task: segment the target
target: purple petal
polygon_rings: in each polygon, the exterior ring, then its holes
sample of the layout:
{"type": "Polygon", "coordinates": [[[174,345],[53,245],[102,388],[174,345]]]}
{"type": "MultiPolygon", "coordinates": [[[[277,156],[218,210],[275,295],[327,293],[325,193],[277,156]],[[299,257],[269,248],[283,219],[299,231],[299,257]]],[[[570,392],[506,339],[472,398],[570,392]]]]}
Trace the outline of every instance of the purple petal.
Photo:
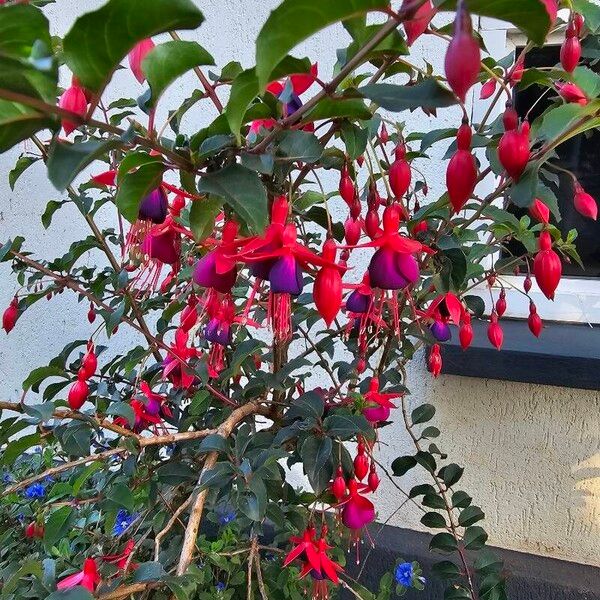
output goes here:
{"type": "Polygon", "coordinates": [[[231,329],[229,325],[213,317],[208,323],[205,328],[204,335],[207,341],[219,344],[225,346],[229,344],[231,340],[231,329]]]}
{"type": "Polygon", "coordinates": [[[168,232],[161,235],[156,235],[149,233],[144,239],[142,246],[142,252],[163,263],[172,265],[179,260],[179,256],[175,247],[174,240],[174,236],[168,232]]]}
{"type": "Polygon", "coordinates": [[[347,299],[346,304],[346,309],[354,313],[366,313],[368,310],[370,302],[370,296],[365,295],[361,293],[357,290],[354,290],[347,299]]]}
{"type": "Polygon", "coordinates": [[[294,295],[299,295],[302,291],[303,287],[302,274],[300,267],[292,255],[287,255],[278,259],[271,268],[269,272],[269,279],[272,293],[286,293],[294,295]]]}
{"type": "Polygon", "coordinates": [[[227,293],[231,290],[235,283],[237,275],[237,269],[235,268],[223,274],[218,274],[216,270],[216,261],[214,252],[210,252],[200,259],[196,265],[193,276],[194,282],[203,287],[209,288],[213,288],[222,293],[227,293]]]}
{"type": "Polygon", "coordinates": [[[167,215],[168,205],[167,195],[163,189],[160,187],[154,190],[143,199],[140,205],[138,213],[138,218],[142,220],[148,220],[156,224],[162,224],[165,220],[167,215]]]}
{"type": "Polygon", "coordinates": [[[401,289],[407,286],[410,282],[397,270],[396,261],[397,253],[388,248],[380,248],[373,256],[369,265],[370,284],[374,287],[389,290],[401,289]]]}
{"type": "Polygon", "coordinates": [[[451,339],[451,332],[450,328],[447,323],[437,320],[430,326],[430,331],[435,339],[440,342],[445,342],[451,339]]]}
{"type": "Polygon", "coordinates": [[[396,258],[396,269],[403,277],[411,283],[415,283],[419,279],[420,275],[419,267],[417,261],[413,255],[404,253],[397,253],[396,258]]]}

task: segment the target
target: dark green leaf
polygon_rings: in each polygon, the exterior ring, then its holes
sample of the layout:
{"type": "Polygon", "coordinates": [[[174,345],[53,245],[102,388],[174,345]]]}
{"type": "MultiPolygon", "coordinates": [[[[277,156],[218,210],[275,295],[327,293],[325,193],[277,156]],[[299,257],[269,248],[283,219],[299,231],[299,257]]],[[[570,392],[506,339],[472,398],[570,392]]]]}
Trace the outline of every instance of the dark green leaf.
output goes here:
{"type": "Polygon", "coordinates": [[[484,529],[478,526],[472,526],[465,529],[464,540],[465,548],[468,550],[478,550],[484,546],[488,538],[488,534],[486,533],[484,529]]]}
{"type": "Polygon", "coordinates": [[[3,451],[0,457],[0,465],[12,465],[16,459],[22,455],[26,450],[40,443],[40,437],[39,433],[32,433],[34,434],[27,435],[10,442],[3,451]]]}
{"type": "Polygon", "coordinates": [[[24,171],[28,169],[29,167],[40,159],[39,157],[25,156],[20,156],[15,165],[15,166],[9,173],[8,179],[11,190],[14,190],[15,185],[17,181],[24,171]]]}
{"type": "Polygon", "coordinates": [[[457,548],[457,544],[455,539],[450,533],[442,532],[434,535],[430,542],[429,547],[432,550],[439,550],[443,552],[454,552],[457,548]]]}
{"type": "Polygon", "coordinates": [[[450,487],[454,485],[459,481],[462,476],[464,469],[456,464],[452,463],[445,466],[440,470],[439,475],[443,480],[447,487],[450,487]]]}
{"type": "Polygon", "coordinates": [[[229,448],[226,439],[220,435],[216,434],[211,434],[203,439],[198,450],[200,452],[210,452],[214,451],[221,452],[227,452],[229,448]]]}
{"type": "Polygon", "coordinates": [[[485,310],[485,303],[483,299],[479,296],[471,295],[467,295],[463,298],[470,311],[474,313],[475,316],[480,317],[484,314],[485,310]]]}
{"type": "Polygon", "coordinates": [[[292,401],[292,405],[286,414],[286,419],[303,418],[311,418],[318,420],[323,416],[324,410],[324,402],[322,396],[312,390],[303,394],[296,399],[292,401]]]}
{"type": "Polygon", "coordinates": [[[195,67],[203,65],[214,65],[214,58],[198,43],[190,41],[174,40],[156,46],[144,59],[142,63],[142,70],[146,77],[152,93],[151,99],[148,104],[150,107],[155,106],[164,90],[178,78],[195,67]]]}
{"type": "Polygon", "coordinates": [[[196,8],[191,0],[119,0],[110,0],[99,9],[85,14],[78,18],[63,40],[63,53],[66,64],[78,78],[84,87],[93,91],[100,91],[125,55],[140,41],[166,31],[180,29],[194,29],[202,23],[203,19],[202,13],[196,8]]]}
{"type": "Polygon", "coordinates": [[[280,62],[296,45],[327,26],[345,19],[372,11],[388,7],[388,0],[329,0],[325,3],[321,0],[284,0],[271,14],[259,34],[256,44],[256,71],[259,82],[259,88],[263,89],[272,78],[273,71],[280,62]]]}
{"type": "Polygon", "coordinates": [[[521,176],[518,182],[514,183],[510,191],[510,199],[512,203],[521,208],[528,208],[533,202],[535,198],[539,181],[539,176],[538,172],[539,164],[534,162],[529,164],[525,171],[521,176]]]}
{"type": "Polygon", "coordinates": [[[354,160],[364,153],[366,149],[369,134],[368,129],[359,127],[349,122],[346,121],[342,123],[341,130],[342,139],[346,147],[346,152],[351,160],[354,160]]]}
{"type": "Polygon", "coordinates": [[[178,485],[184,482],[196,481],[198,477],[198,473],[196,469],[192,468],[188,464],[179,462],[169,462],[157,468],[156,473],[160,482],[173,486],[178,485]]]}
{"type": "Polygon", "coordinates": [[[423,404],[412,411],[411,418],[414,425],[426,422],[431,420],[435,414],[436,411],[434,406],[430,404],[423,404]]]}
{"type": "Polygon", "coordinates": [[[200,242],[210,235],[214,228],[215,219],[221,210],[222,206],[222,202],[218,197],[210,196],[203,200],[197,200],[193,202],[190,211],[190,227],[196,241],[200,242]]]}
{"type": "Polygon", "coordinates": [[[47,547],[52,547],[68,533],[71,527],[72,520],[74,516],[73,509],[68,506],[64,506],[52,512],[45,523],[44,542],[47,547]]]}
{"type": "Polygon", "coordinates": [[[225,110],[225,114],[230,127],[239,142],[240,138],[240,129],[243,122],[246,111],[251,101],[258,95],[258,81],[254,69],[249,69],[237,75],[232,84],[230,97],[225,110]]]}
{"type": "Polygon", "coordinates": [[[319,160],[323,152],[323,148],[314,134],[309,132],[299,130],[283,131],[278,137],[278,153],[284,156],[286,160],[313,163],[319,160]]]}
{"type": "Polygon", "coordinates": [[[463,508],[467,506],[472,502],[472,498],[464,491],[456,491],[452,496],[452,506],[455,508],[463,508]]]}
{"type": "Polygon", "coordinates": [[[451,106],[457,103],[455,95],[432,78],[428,78],[419,83],[412,85],[374,84],[361,87],[358,91],[365,97],[371,100],[382,108],[395,112],[420,108],[430,111],[439,108],[451,106]]]}
{"type": "Polygon", "coordinates": [[[403,456],[395,459],[392,463],[391,468],[394,476],[402,476],[408,472],[411,469],[417,465],[417,462],[414,456],[403,456]]]}
{"type": "Polygon", "coordinates": [[[246,223],[258,233],[263,231],[268,221],[267,195],[264,187],[256,172],[250,170],[236,163],[233,163],[221,170],[202,177],[198,188],[201,193],[209,193],[223,198],[240,217],[246,223]]]}
{"type": "Polygon", "coordinates": [[[143,163],[134,171],[125,173],[123,177],[119,176],[119,187],[115,201],[120,213],[129,221],[133,223],[137,219],[140,205],[143,199],[161,183],[165,167],[157,157],[151,157],[147,155],[143,163]]]}
{"type": "Polygon", "coordinates": [[[426,438],[434,438],[439,437],[440,433],[439,429],[435,427],[431,426],[430,427],[426,427],[421,434],[421,437],[426,438]]]}
{"type": "Polygon", "coordinates": [[[58,122],[51,119],[47,116],[31,108],[21,104],[0,99],[0,153],[9,149],[19,142],[26,139],[32,135],[43,129],[52,128],[57,126],[58,122]]]}
{"type": "Polygon", "coordinates": [[[45,366],[34,369],[28,376],[23,383],[23,389],[26,393],[31,388],[36,394],[39,390],[39,385],[47,378],[57,376],[65,377],[66,375],[65,370],[59,367],[45,366]]]}
{"type": "Polygon", "coordinates": [[[135,420],[135,414],[131,405],[125,402],[112,402],[108,407],[106,411],[106,415],[116,415],[124,418],[128,421],[129,425],[133,427],[135,420]]]}
{"type": "Polygon", "coordinates": [[[440,509],[442,510],[446,508],[445,502],[442,497],[434,493],[435,494],[426,494],[422,501],[423,506],[430,508],[436,509],[440,509]]]}
{"type": "Polygon", "coordinates": [[[440,513],[434,512],[427,512],[421,519],[421,523],[427,527],[432,528],[446,528],[447,524],[444,518],[440,513]]]}
{"type": "Polygon", "coordinates": [[[0,54],[28,59],[31,55],[35,44],[41,42],[48,48],[52,46],[48,21],[40,10],[31,5],[21,3],[3,7],[0,20],[0,54]]]}
{"type": "Polygon", "coordinates": [[[332,436],[339,437],[343,439],[347,439],[358,433],[366,433],[370,431],[370,427],[369,423],[363,415],[341,414],[336,414],[326,417],[323,423],[325,431],[332,436]]]}
{"type": "Polygon", "coordinates": [[[106,498],[113,503],[131,512],[134,508],[134,497],[131,489],[124,483],[119,482],[110,487],[106,494],[106,498]]]}
{"type": "Polygon", "coordinates": [[[319,101],[314,108],[307,113],[303,118],[303,122],[313,122],[327,119],[346,118],[366,120],[371,118],[372,114],[371,112],[362,100],[354,98],[332,98],[328,97],[319,101]]]}
{"type": "Polygon", "coordinates": [[[133,582],[141,582],[158,581],[166,574],[163,565],[159,562],[154,562],[150,561],[139,564],[134,571],[133,582]]]}
{"type": "Polygon", "coordinates": [[[62,143],[55,140],[50,149],[47,163],[48,177],[56,189],[63,192],[81,171],[95,160],[110,151],[121,147],[123,142],[117,138],[104,141],[92,140],[80,143],[62,143]]]}
{"type": "Polygon", "coordinates": [[[331,437],[309,437],[303,444],[301,450],[301,455],[305,472],[315,493],[320,494],[326,487],[331,477],[332,468],[331,464],[332,442],[331,437]]]}
{"type": "Polygon", "coordinates": [[[463,509],[459,517],[459,524],[463,527],[467,527],[485,518],[485,515],[481,509],[475,505],[471,505],[463,509]]]}
{"type": "Polygon", "coordinates": [[[429,452],[419,451],[415,456],[416,461],[423,467],[430,472],[434,473],[436,469],[436,463],[434,458],[429,452]]]}
{"type": "Polygon", "coordinates": [[[433,574],[437,577],[444,579],[455,579],[461,576],[461,570],[456,564],[449,561],[441,561],[433,565],[432,570],[433,574]]]}
{"type": "MultiPolygon", "coordinates": [[[[469,0],[468,7],[470,12],[479,15],[498,19],[512,23],[538,45],[543,45],[550,26],[550,19],[543,3],[538,0],[521,0],[517,2],[510,0],[469,0]]],[[[443,10],[454,10],[458,0],[447,0],[443,2],[438,1],[434,4],[441,4],[443,10]]]]}
{"type": "Polygon", "coordinates": [[[211,488],[221,488],[228,484],[232,477],[233,473],[233,468],[230,463],[222,462],[217,462],[213,468],[203,472],[200,481],[200,490],[211,488]]]}

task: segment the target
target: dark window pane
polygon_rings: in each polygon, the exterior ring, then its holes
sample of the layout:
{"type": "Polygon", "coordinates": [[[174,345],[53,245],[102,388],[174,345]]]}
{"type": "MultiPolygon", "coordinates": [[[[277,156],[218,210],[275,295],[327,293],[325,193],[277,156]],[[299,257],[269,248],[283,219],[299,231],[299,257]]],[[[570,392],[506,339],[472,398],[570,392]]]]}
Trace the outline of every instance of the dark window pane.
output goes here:
{"type": "MultiPolygon", "coordinates": [[[[550,185],[557,196],[562,220],[557,225],[565,237],[570,229],[576,229],[579,234],[575,244],[585,266],[584,271],[575,263],[563,263],[564,275],[575,277],[600,277],[600,222],[584,218],[576,212],[573,206],[573,187],[571,177],[561,173],[559,187],[550,185]]],[[[573,172],[585,190],[596,199],[600,199],[600,178],[598,172],[600,161],[600,133],[595,130],[578,136],[557,147],[558,160],[552,159],[553,163],[573,172]]],[[[540,97],[547,89],[534,85],[515,93],[514,104],[519,116],[523,119],[533,105],[529,118],[531,123],[546,110],[556,96],[555,92],[549,92],[539,101],[540,97]]],[[[559,46],[549,46],[535,49],[527,54],[526,67],[553,67],[559,62],[559,46]]],[[[522,249],[519,243],[511,242],[508,246],[509,251],[516,254],[521,253],[522,249]]],[[[510,211],[520,218],[526,211],[511,206],[510,211]]]]}

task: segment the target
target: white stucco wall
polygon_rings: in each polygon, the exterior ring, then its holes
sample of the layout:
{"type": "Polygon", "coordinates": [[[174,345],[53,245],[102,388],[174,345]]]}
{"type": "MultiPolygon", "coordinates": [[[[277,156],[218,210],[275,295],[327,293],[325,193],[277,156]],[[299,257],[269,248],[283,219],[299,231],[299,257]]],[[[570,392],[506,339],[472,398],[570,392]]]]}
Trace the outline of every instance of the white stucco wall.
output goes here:
{"type": "MultiPolygon", "coordinates": [[[[434,382],[418,357],[409,370],[413,402],[432,402],[437,408],[436,423],[443,432],[438,444],[453,461],[465,466],[464,487],[486,512],[490,541],[498,546],[599,565],[600,503],[600,392],[444,376],[434,382]]],[[[0,335],[0,399],[18,400],[23,379],[30,370],[57,354],[67,340],[87,337],[92,329],[86,321],[87,304],[78,304],[73,294],[66,293],[49,303],[40,302],[24,315],[10,336],[0,335]]],[[[43,167],[35,166],[23,176],[12,193],[5,177],[19,153],[14,150],[0,157],[0,241],[21,233],[27,237],[26,248],[41,256],[57,256],[88,231],[75,218],[75,209],[63,209],[56,214],[51,228],[45,232],[39,220],[47,201],[59,197],[45,179],[43,167]]],[[[214,55],[220,65],[237,59],[246,67],[253,65],[253,39],[277,0],[196,0],[208,20],[194,37],[214,55]]],[[[326,80],[331,74],[336,49],[348,43],[343,28],[334,26],[297,50],[296,56],[307,55],[319,61],[320,75],[326,80]]],[[[63,34],[77,15],[101,5],[101,0],[59,0],[47,9],[55,33],[63,34]]],[[[385,428],[382,440],[382,462],[389,464],[394,457],[414,451],[401,425],[385,428]]],[[[431,162],[421,165],[430,179],[430,197],[436,199],[443,191],[441,158],[445,148],[435,147],[431,162]]],[[[387,518],[403,500],[395,488],[384,480],[377,495],[381,521],[387,518]]],[[[460,118],[458,110],[447,110],[436,121],[417,113],[400,116],[420,131],[427,120],[434,127],[455,126],[460,118]]],[[[428,39],[418,44],[415,50],[441,71],[444,46],[437,40],[428,39]]],[[[17,288],[5,264],[0,266],[0,306],[6,306],[17,288]]],[[[129,88],[134,80],[123,71],[115,76],[113,96],[138,94],[142,88],[129,88]]],[[[394,525],[417,528],[419,515],[408,505],[390,520],[394,525]]],[[[184,99],[187,86],[197,84],[191,75],[177,82],[171,90],[175,100],[184,99]]],[[[123,327],[110,343],[115,351],[130,344],[131,335],[123,327]]],[[[215,115],[191,111],[187,127],[198,127],[215,115]]],[[[493,46],[502,51],[504,32],[494,34],[493,46]]],[[[398,482],[407,490],[416,482],[407,476],[398,482]]]]}

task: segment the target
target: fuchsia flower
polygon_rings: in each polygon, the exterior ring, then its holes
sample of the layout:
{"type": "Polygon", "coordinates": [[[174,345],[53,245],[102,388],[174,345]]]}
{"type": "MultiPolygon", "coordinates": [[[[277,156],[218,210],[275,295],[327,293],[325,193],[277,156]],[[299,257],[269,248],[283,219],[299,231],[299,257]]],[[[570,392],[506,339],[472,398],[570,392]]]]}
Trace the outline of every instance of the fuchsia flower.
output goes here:
{"type": "Polygon", "coordinates": [[[581,88],[579,88],[576,84],[568,82],[564,83],[557,82],[556,85],[559,94],[567,103],[576,103],[583,106],[588,104],[589,100],[581,88]]]}
{"type": "Polygon", "coordinates": [[[367,407],[363,408],[362,414],[373,424],[385,421],[389,418],[391,409],[396,407],[391,400],[400,396],[398,393],[384,393],[379,391],[379,379],[376,377],[372,377],[369,383],[369,391],[363,396],[368,403],[367,407]]]}
{"type": "Polygon", "coordinates": [[[128,59],[130,67],[134,75],[140,84],[146,80],[142,70],[142,61],[155,46],[154,42],[149,38],[138,43],[128,54],[128,59]]]}
{"type": "Polygon", "coordinates": [[[175,340],[171,347],[172,350],[163,361],[163,378],[168,379],[176,388],[187,389],[193,384],[195,377],[186,365],[187,360],[197,357],[198,353],[196,349],[192,347],[188,347],[188,332],[179,327],[175,334],[175,340]]]}
{"type": "Polygon", "coordinates": [[[352,530],[356,539],[361,530],[367,525],[375,520],[375,509],[373,503],[362,494],[366,491],[370,491],[368,487],[358,483],[355,479],[351,479],[348,483],[348,492],[346,498],[338,505],[342,507],[342,521],[345,526],[352,530]]]}
{"type": "MultiPolygon", "coordinates": [[[[408,46],[411,46],[427,29],[432,19],[438,10],[433,7],[431,0],[426,0],[417,10],[412,18],[403,22],[403,25],[406,33],[408,46]]],[[[412,4],[412,0],[404,0],[400,8],[404,8],[412,4]]]]}
{"type": "Polygon", "coordinates": [[[285,89],[288,80],[295,95],[299,96],[309,89],[314,82],[315,82],[318,75],[318,63],[312,64],[309,73],[304,73],[292,74],[287,79],[274,81],[268,84],[266,88],[271,94],[278,97],[285,89]]]}
{"type": "Polygon", "coordinates": [[[57,589],[61,591],[63,590],[70,589],[77,586],[81,586],[93,593],[101,580],[95,560],[90,558],[84,560],[83,570],[67,577],[58,582],[57,589]]]}
{"type": "MultiPolygon", "coordinates": [[[[130,539],[126,544],[122,552],[118,554],[108,555],[102,556],[102,559],[106,562],[114,564],[118,568],[122,570],[126,567],[129,557],[133,551],[135,544],[134,540],[130,539]]],[[[137,563],[131,562],[129,566],[133,570],[137,569],[138,565],[137,563]]]]}
{"type": "MultiPolygon", "coordinates": [[[[82,117],[86,115],[88,102],[83,88],[76,84],[73,84],[65,90],[59,99],[58,106],[63,109],[71,112],[82,117]]],[[[62,118],[62,126],[66,136],[70,135],[78,126],[78,124],[66,118],[62,118]]]]}

